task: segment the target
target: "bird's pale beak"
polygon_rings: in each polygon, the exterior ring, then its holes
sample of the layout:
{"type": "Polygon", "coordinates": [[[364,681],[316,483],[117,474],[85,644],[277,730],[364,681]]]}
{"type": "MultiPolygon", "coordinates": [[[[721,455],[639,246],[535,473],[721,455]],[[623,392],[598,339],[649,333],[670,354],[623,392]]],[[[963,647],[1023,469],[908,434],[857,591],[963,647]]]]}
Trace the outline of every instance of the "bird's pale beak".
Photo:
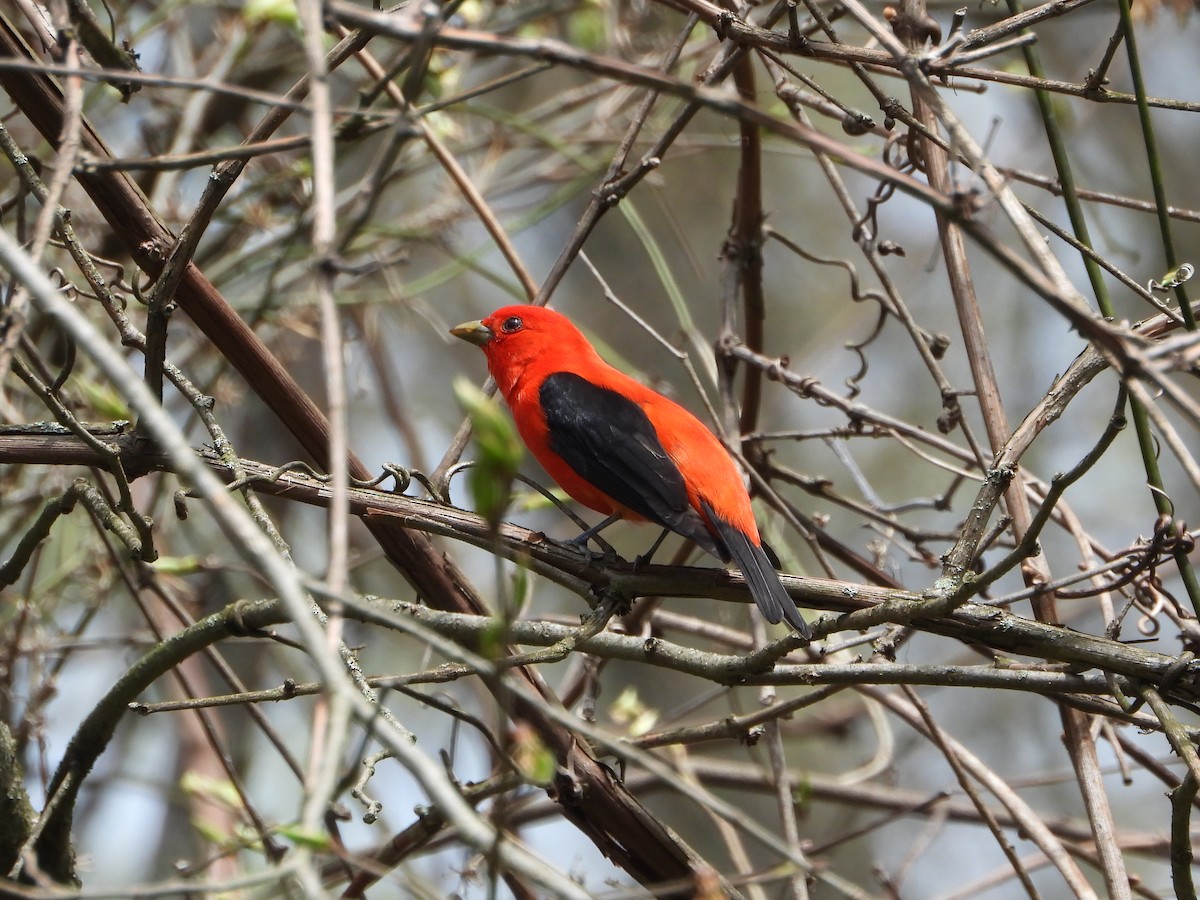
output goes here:
{"type": "Polygon", "coordinates": [[[463,323],[450,329],[450,334],[481,347],[488,343],[494,335],[492,331],[482,321],[476,320],[463,323]]]}

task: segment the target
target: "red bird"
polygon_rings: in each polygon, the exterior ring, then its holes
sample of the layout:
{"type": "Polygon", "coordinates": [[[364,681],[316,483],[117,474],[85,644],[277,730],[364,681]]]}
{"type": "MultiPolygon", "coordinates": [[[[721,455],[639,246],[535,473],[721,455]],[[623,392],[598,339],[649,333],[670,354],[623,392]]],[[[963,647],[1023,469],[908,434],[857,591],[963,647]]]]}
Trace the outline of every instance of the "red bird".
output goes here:
{"type": "Polygon", "coordinates": [[[507,306],[482,319],[457,326],[450,333],[483,348],[491,374],[512,411],[521,438],[554,480],[575,500],[610,517],[654,522],[691,540],[711,554],[738,565],[763,616],[773,624],[783,619],[805,639],[812,633],[782,585],[762,545],[742,477],[727,451],[713,434],[686,409],[608,365],[575,326],[562,314],[535,306],[507,306]]]}

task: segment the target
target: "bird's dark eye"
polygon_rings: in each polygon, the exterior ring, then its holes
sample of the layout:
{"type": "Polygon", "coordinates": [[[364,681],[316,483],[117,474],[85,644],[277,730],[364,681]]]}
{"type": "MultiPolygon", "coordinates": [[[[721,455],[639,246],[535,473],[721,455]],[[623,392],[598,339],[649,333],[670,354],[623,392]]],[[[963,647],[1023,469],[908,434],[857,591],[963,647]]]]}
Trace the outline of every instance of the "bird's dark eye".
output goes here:
{"type": "Polygon", "coordinates": [[[505,333],[513,333],[518,331],[523,327],[523,322],[521,318],[516,316],[511,316],[504,321],[501,326],[501,330],[505,333]]]}

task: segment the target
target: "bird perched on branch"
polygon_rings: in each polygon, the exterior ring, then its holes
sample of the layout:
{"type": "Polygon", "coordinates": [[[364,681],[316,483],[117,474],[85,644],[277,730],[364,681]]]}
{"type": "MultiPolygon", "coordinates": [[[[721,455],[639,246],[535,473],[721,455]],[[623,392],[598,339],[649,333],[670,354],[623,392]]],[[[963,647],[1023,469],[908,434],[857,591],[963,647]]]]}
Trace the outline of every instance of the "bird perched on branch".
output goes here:
{"type": "Polygon", "coordinates": [[[653,522],[689,539],[723,561],[738,565],[763,616],[772,624],[784,619],[802,638],[811,638],[810,630],[781,583],[774,565],[763,547],[739,469],[718,439],[691,412],[605,363],[582,333],[563,315],[539,306],[506,306],[483,319],[458,325],[450,333],[483,348],[490,371],[511,410],[522,440],[555,481],[576,501],[609,517],[576,539],[584,541],[617,518],[653,522]]]}

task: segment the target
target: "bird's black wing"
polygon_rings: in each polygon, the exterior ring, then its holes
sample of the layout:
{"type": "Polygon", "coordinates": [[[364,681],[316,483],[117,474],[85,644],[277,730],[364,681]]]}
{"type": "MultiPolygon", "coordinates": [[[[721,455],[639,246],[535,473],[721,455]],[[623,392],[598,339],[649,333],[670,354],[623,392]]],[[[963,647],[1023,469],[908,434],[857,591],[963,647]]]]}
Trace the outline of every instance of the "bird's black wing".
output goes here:
{"type": "Polygon", "coordinates": [[[714,555],[725,557],[697,514],[690,506],[684,477],[664,449],[656,431],[642,407],[616,391],[598,386],[574,373],[562,372],[549,375],[540,386],[539,399],[548,425],[550,448],[580,476],[617,502],[647,519],[689,538],[714,555]]]}

